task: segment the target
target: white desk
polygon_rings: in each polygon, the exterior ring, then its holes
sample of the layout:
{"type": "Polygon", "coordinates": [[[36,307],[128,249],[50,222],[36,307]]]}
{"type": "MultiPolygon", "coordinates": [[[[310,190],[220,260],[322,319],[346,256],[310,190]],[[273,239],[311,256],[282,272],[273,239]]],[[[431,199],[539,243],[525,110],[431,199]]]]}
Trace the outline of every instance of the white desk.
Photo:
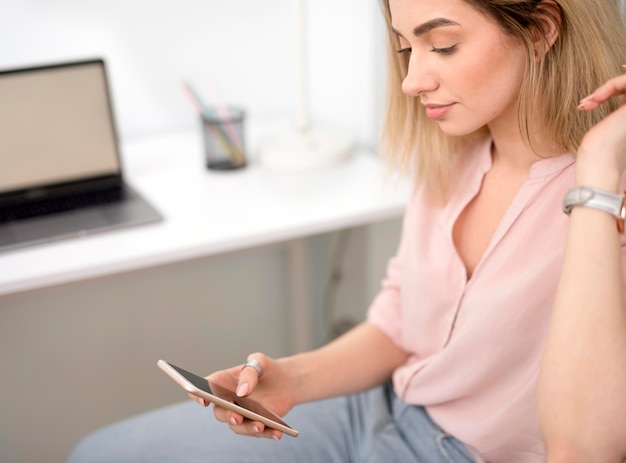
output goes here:
{"type": "MultiPolygon", "coordinates": [[[[406,182],[399,182],[394,175],[388,176],[382,162],[370,153],[358,153],[340,165],[323,171],[288,175],[271,172],[253,162],[245,169],[228,172],[213,172],[204,168],[201,139],[196,132],[180,132],[127,142],[122,149],[128,181],[142,193],[165,217],[164,222],[0,253],[0,295],[75,281],[283,241],[292,240],[292,262],[295,268],[304,268],[297,263],[306,258],[299,239],[314,234],[367,224],[401,216],[409,190],[406,182]]],[[[301,347],[311,341],[306,328],[307,305],[302,290],[308,276],[295,271],[292,287],[301,314],[295,316],[295,337],[301,347]]]]}

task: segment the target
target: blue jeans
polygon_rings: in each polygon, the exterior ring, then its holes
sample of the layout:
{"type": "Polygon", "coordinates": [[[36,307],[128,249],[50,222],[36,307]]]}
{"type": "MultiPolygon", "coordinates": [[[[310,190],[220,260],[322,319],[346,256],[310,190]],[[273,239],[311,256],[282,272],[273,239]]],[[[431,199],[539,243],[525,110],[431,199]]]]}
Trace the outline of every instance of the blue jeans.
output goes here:
{"type": "Polygon", "coordinates": [[[167,462],[204,463],[432,463],[471,463],[475,461],[463,443],[441,430],[430,418],[423,407],[408,405],[397,398],[389,384],[360,394],[300,405],[294,408],[284,419],[301,432],[297,439],[286,435],[279,442],[236,435],[226,425],[215,420],[211,409],[206,409],[191,401],[134,417],[100,430],[81,441],[70,456],[69,463],[163,463],[167,462]]]}

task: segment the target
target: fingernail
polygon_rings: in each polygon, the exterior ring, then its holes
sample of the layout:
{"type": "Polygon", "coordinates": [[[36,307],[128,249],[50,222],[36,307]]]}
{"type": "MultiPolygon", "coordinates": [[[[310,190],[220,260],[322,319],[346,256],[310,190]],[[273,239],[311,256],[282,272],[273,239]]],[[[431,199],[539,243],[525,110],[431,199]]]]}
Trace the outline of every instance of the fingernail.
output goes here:
{"type": "Polygon", "coordinates": [[[253,431],[256,433],[259,433],[260,431],[260,427],[258,425],[254,425],[253,427],[253,431]]]}
{"type": "Polygon", "coordinates": [[[237,388],[236,393],[239,397],[243,397],[244,396],[248,393],[249,389],[249,384],[247,383],[241,383],[237,388]]]}
{"type": "Polygon", "coordinates": [[[281,435],[277,433],[274,433],[272,436],[273,439],[277,441],[279,441],[281,439],[281,435]]]}
{"type": "Polygon", "coordinates": [[[237,425],[237,421],[236,421],[235,417],[232,417],[231,416],[230,421],[232,425],[237,425]]]}
{"type": "Polygon", "coordinates": [[[586,104],[590,102],[592,99],[593,98],[592,95],[590,95],[583,98],[579,101],[579,106],[578,104],[577,109],[582,110],[580,109],[585,109],[586,104]]]}

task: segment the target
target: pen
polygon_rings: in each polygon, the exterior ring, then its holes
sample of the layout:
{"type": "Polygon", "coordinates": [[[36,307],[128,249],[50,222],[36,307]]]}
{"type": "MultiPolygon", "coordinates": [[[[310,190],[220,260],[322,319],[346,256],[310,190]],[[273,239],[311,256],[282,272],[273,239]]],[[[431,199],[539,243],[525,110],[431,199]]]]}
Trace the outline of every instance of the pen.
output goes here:
{"type": "Polygon", "coordinates": [[[183,90],[190,100],[198,112],[202,115],[204,119],[215,123],[206,124],[230,158],[233,164],[240,165],[244,163],[244,157],[242,148],[235,143],[233,141],[225,131],[224,123],[229,122],[220,117],[205,104],[198,94],[188,82],[183,82],[183,90]]]}

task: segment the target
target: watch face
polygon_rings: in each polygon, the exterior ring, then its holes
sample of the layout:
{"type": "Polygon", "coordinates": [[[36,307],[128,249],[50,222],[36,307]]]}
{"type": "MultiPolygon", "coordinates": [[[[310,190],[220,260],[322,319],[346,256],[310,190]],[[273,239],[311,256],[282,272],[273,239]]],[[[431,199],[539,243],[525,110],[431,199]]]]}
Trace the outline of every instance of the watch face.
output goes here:
{"type": "Polygon", "coordinates": [[[626,191],[622,196],[622,202],[619,215],[620,216],[616,217],[618,233],[623,234],[625,229],[626,213],[626,191]]]}

